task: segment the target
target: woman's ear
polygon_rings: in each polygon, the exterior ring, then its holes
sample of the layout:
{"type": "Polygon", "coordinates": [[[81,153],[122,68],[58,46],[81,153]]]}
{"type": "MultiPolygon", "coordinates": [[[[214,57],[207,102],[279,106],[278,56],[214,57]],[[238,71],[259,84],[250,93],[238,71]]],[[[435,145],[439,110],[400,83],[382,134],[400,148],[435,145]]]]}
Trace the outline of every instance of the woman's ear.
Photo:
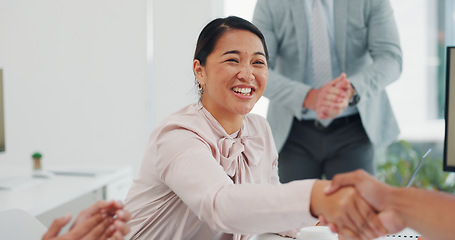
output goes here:
{"type": "Polygon", "coordinates": [[[201,65],[199,60],[197,59],[196,58],[193,62],[193,71],[197,80],[201,79],[202,81],[203,73],[203,66],[201,65]]]}

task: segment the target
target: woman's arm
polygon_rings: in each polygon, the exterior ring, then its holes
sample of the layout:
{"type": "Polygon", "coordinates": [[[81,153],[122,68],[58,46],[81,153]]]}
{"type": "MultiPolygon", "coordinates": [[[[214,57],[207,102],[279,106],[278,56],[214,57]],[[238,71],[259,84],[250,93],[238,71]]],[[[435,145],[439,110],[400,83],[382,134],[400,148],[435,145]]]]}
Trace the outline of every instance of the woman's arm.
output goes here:
{"type": "MultiPolygon", "coordinates": [[[[154,156],[154,168],[165,183],[199,218],[203,220],[214,230],[241,234],[255,234],[269,232],[280,232],[303,227],[306,224],[315,223],[315,217],[322,214],[335,221],[343,221],[348,217],[340,215],[355,212],[359,206],[361,198],[352,191],[344,190],[335,196],[325,196],[323,190],[324,185],[314,184],[315,180],[296,181],[285,184],[269,184],[265,183],[257,184],[252,183],[234,184],[215,157],[213,151],[207,142],[194,132],[179,128],[173,129],[165,132],[156,142],[156,148],[160,150],[154,156]],[[312,197],[317,195],[317,199],[312,197]]],[[[345,229],[352,227],[352,232],[357,233],[357,229],[351,224],[339,222],[340,228],[345,229]]],[[[360,212],[359,217],[364,216],[365,212],[360,212]]],[[[270,161],[264,160],[270,168],[270,161]]],[[[361,239],[353,237],[352,239],[361,239]]]]}
{"type": "Polygon", "coordinates": [[[223,168],[212,155],[212,151],[206,143],[195,134],[188,131],[178,131],[172,132],[167,132],[158,142],[160,150],[155,159],[160,162],[156,169],[164,182],[199,218],[203,220],[214,230],[225,232],[233,232],[241,234],[255,234],[267,232],[279,232],[300,227],[309,222],[316,222],[309,212],[309,200],[313,181],[296,182],[291,184],[264,183],[260,184],[247,183],[243,184],[234,184],[223,168]],[[177,150],[174,146],[180,146],[177,150]]]}

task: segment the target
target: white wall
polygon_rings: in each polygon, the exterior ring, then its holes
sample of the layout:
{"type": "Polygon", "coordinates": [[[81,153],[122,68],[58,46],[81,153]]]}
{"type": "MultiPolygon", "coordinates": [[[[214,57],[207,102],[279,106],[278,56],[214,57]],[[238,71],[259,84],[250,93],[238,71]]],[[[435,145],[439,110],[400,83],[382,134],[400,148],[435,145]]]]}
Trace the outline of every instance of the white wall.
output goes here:
{"type": "Polygon", "coordinates": [[[149,132],[159,124],[165,117],[179,109],[193,102],[197,101],[198,97],[194,85],[194,77],[192,69],[192,65],[193,57],[198,35],[204,26],[214,18],[222,16],[223,1],[217,0],[196,0],[192,1],[182,0],[153,0],[153,55],[152,66],[153,70],[152,81],[149,91],[153,93],[151,101],[152,103],[151,123],[149,125],[149,132]]]}
{"type": "Polygon", "coordinates": [[[223,1],[215,0],[186,1],[182,0],[153,0],[131,1],[124,0],[70,1],[48,0],[39,1],[27,0],[1,0],[0,5],[0,67],[4,73],[5,96],[6,152],[0,154],[0,166],[4,164],[31,166],[31,154],[37,150],[43,152],[43,166],[73,164],[132,164],[136,172],[139,168],[149,133],[169,114],[188,104],[197,100],[192,69],[192,60],[197,37],[203,26],[215,17],[222,16],[223,1]]]}
{"type": "Polygon", "coordinates": [[[146,0],[135,1],[119,0],[40,0],[1,0],[0,5],[0,66],[4,73],[6,140],[6,152],[0,154],[0,167],[5,164],[31,166],[31,154],[38,149],[44,154],[44,166],[59,164],[123,164],[134,163],[142,158],[147,138],[146,101],[146,0]]]}

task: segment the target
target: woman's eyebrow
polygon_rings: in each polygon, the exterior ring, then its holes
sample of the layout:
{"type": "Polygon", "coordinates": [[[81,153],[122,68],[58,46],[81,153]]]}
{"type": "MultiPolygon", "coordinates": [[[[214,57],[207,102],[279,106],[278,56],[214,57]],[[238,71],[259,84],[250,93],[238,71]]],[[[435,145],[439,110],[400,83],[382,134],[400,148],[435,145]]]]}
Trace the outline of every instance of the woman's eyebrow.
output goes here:
{"type": "Polygon", "coordinates": [[[240,51],[236,50],[230,50],[232,51],[228,51],[222,54],[222,55],[235,54],[240,54],[240,51]]]}
{"type": "Polygon", "coordinates": [[[255,55],[260,55],[265,57],[265,53],[261,52],[256,52],[255,55]]]}
{"type": "MultiPolygon", "coordinates": [[[[232,51],[227,51],[221,55],[236,54],[240,54],[240,51],[236,50],[230,50],[232,51]]],[[[265,54],[262,52],[255,52],[254,55],[261,55],[265,57],[265,54]]]]}

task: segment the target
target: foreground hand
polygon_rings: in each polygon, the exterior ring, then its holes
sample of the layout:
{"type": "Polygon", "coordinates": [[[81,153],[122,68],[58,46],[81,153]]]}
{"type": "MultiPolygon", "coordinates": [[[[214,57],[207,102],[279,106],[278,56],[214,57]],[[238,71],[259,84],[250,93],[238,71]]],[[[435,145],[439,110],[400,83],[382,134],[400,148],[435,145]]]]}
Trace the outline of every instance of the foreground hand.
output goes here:
{"type": "Polygon", "coordinates": [[[330,185],[325,191],[328,195],[332,194],[347,186],[351,186],[356,188],[361,196],[377,211],[379,212],[379,218],[388,233],[395,233],[401,231],[405,226],[404,220],[400,217],[396,211],[387,206],[387,196],[389,196],[393,188],[379,181],[375,178],[362,170],[358,170],[348,173],[335,175],[330,185]]]}
{"type": "Polygon", "coordinates": [[[329,82],[322,87],[318,89],[312,89],[308,94],[307,99],[305,99],[304,107],[315,111],[319,119],[329,119],[334,118],[347,108],[349,101],[352,96],[354,92],[352,87],[350,83],[347,79],[345,73],[341,73],[340,76],[329,82]]]}
{"type": "Polygon", "coordinates": [[[87,240],[123,239],[123,236],[129,232],[129,228],[125,223],[130,220],[131,216],[127,211],[123,210],[123,203],[116,201],[97,201],[95,204],[84,210],[78,215],[71,228],[68,232],[59,236],[58,235],[62,228],[69,223],[71,219],[71,215],[69,214],[63,217],[54,220],[47,233],[43,236],[42,240],[74,240],[78,239],[87,240]]]}
{"type": "Polygon", "coordinates": [[[355,188],[349,187],[340,189],[336,192],[330,195],[324,197],[319,195],[318,190],[321,186],[328,186],[328,182],[322,182],[320,181],[315,183],[312,194],[310,210],[313,215],[318,216],[324,216],[327,222],[331,224],[335,231],[344,237],[344,239],[372,239],[383,235],[381,230],[385,231],[375,211],[364,201],[355,188]]]}

